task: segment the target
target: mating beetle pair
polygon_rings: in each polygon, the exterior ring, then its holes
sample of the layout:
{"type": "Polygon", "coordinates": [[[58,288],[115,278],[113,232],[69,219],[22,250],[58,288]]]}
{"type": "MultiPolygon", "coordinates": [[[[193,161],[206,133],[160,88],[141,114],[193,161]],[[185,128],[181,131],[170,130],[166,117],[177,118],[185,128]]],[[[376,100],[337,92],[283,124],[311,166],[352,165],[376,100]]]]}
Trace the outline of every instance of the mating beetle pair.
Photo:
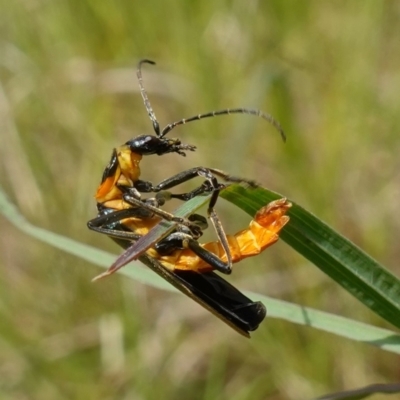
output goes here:
{"type": "Polygon", "coordinates": [[[153,61],[143,60],[138,64],[137,75],[141,94],[156,135],[141,135],[114,149],[111,159],[104,172],[101,183],[96,194],[98,216],[87,223],[89,228],[109,236],[126,250],[108,270],[97,278],[111,274],[132,260],[143,257],[149,267],[181,291],[199,303],[243,335],[249,336],[249,332],[255,330],[267,314],[263,303],[252,301],[212,270],[227,274],[231,272],[232,264],[244,258],[258,254],[270,245],[276,242],[280,231],[290,218],[285,214],[291,205],[286,199],[277,200],[261,208],[247,228],[234,235],[227,235],[215,210],[215,205],[221,191],[231,182],[237,182],[256,187],[254,181],[234,177],[215,168],[196,167],[179,173],[156,184],[140,179],[140,162],[143,156],[176,153],[183,156],[189,151],[196,151],[195,146],[182,144],[179,139],[165,138],[166,134],[179,125],[204,118],[236,113],[255,115],[267,120],[285,137],[282,128],[271,116],[260,111],[244,108],[228,109],[202,114],[172,123],[161,130],[144,88],[141,72],[141,65],[153,61]],[[206,219],[199,214],[192,214],[188,218],[178,217],[162,209],[163,203],[172,198],[187,201],[203,194],[210,195],[207,213],[218,236],[218,241],[204,244],[198,241],[207,225],[206,219]],[[203,183],[190,192],[180,193],[170,192],[177,186],[196,177],[203,178],[203,183]],[[162,220],[171,222],[167,235],[161,238],[151,235],[151,230],[156,228],[162,220]],[[155,197],[142,197],[151,192],[155,197]]]}

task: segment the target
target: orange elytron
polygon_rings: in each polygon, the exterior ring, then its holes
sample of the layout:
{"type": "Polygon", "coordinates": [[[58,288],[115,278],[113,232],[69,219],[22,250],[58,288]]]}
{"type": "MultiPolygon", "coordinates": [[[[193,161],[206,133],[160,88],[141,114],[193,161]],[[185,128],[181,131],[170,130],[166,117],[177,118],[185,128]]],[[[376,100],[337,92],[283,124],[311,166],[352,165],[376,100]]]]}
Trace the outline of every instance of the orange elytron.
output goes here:
{"type": "MultiPolygon", "coordinates": [[[[227,263],[227,255],[221,243],[217,241],[201,244],[189,234],[182,232],[174,232],[156,244],[148,243],[154,247],[148,249],[146,254],[161,262],[164,267],[172,271],[177,270],[188,270],[200,273],[211,271],[216,269],[214,264],[216,260],[227,263]]],[[[289,218],[286,214],[292,204],[283,198],[271,202],[257,211],[256,215],[247,228],[232,235],[226,235],[233,264],[245,258],[257,255],[276,242],[279,238],[279,232],[288,223],[289,218]]],[[[148,220],[137,218],[128,218],[120,221],[121,225],[139,236],[146,235],[152,227],[160,221],[159,217],[148,220]]],[[[136,253],[131,257],[128,253],[132,247],[127,249],[122,256],[124,262],[119,264],[119,259],[104,273],[100,275],[95,279],[110,275],[134,259],[138,258],[141,254],[136,253]]],[[[127,238],[125,230],[120,237],[116,230],[114,237],[127,238]]]]}
{"type": "MultiPolygon", "coordinates": [[[[285,214],[292,204],[283,198],[278,200],[274,201],[263,207],[257,212],[253,220],[250,222],[249,227],[233,235],[227,235],[229,246],[229,250],[234,264],[245,258],[257,255],[276,242],[279,238],[279,231],[289,222],[289,217],[285,214]]],[[[157,259],[167,268],[171,270],[187,270],[196,271],[202,273],[215,269],[203,259],[196,254],[189,248],[185,248],[181,250],[176,250],[173,254],[164,256],[157,256],[157,253],[153,251],[148,251],[148,254],[157,259]]],[[[219,241],[215,241],[199,245],[205,250],[215,255],[223,261],[227,262],[227,257],[224,249],[219,241]]]]}

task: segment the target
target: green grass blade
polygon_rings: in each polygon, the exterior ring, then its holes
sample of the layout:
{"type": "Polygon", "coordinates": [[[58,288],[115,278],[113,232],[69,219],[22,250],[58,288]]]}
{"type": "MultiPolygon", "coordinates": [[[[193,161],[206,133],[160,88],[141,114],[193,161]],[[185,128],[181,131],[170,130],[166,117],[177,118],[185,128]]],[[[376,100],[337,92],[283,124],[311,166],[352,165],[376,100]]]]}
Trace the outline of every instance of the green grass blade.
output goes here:
{"type": "Polygon", "coordinates": [[[316,400],[360,400],[365,399],[373,395],[378,394],[389,394],[400,393],[400,386],[399,382],[394,384],[377,384],[369,385],[365,387],[358,389],[338,392],[322,396],[317,398],[316,400]]]}
{"type": "MultiPolygon", "coordinates": [[[[9,201],[0,186],[0,213],[16,227],[26,234],[52,246],[87,261],[107,269],[116,259],[116,255],[111,254],[102,250],[93,247],[33,225],[29,222],[20,213],[16,206],[9,201]]],[[[170,285],[166,282],[156,276],[150,269],[146,268],[139,261],[130,263],[136,268],[123,268],[120,272],[142,283],[147,284],[163,289],[170,289],[170,285]]],[[[188,202],[187,202],[180,207],[176,215],[180,216],[184,216],[200,207],[207,201],[207,197],[198,197],[188,202]]],[[[161,238],[166,229],[165,225],[160,225],[158,232],[161,238]]]]}
{"type": "MultiPolygon", "coordinates": [[[[303,208],[293,202],[293,206],[289,211],[290,220],[279,236],[293,248],[309,260],[369,308],[395,326],[400,328],[400,280],[360,249],[303,208]]],[[[222,196],[248,213],[253,216],[260,207],[282,196],[262,188],[254,189],[246,189],[237,185],[233,185],[222,192],[222,196]]]]}
{"type": "Polygon", "coordinates": [[[379,328],[343,317],[325,312],[291,303],[255,293],[247,292],[251,299],[262,301],[267,307],[267,318],[275,318],[310,327],[337,335],[349,339],[369,344],[390,352],[399,353],[400,349],[400,335],[387,329],[379,328]]]}
{"type": "MultiPolygon", "coordinates": [[[[308,326],[356,341],[364,342],[390,352],[400,354],[400,335],[390,330],[378,328],[342,317],[257,294],[249,293],[252,298],[263,301],[267,306],[269,317],[281,319],[298,324],[308,326]]],[[[4,194],[0,189],[0,212],[14,225],[25,233],[43,242],[100,266],[106,268],[114,261],[116,256],[92,247],[32,225],[21,215],[16,207],[8,201],[4,194]]],[[[143,267],[140,263],[136,262],[119,271],[123,274],[141,282],[164,290],[175,291],[174,288],[147,268],[143,267]]],[[[190,203],[185,203],[185,208],[191,205],[197,209],[207,198],[190,203]]]]}

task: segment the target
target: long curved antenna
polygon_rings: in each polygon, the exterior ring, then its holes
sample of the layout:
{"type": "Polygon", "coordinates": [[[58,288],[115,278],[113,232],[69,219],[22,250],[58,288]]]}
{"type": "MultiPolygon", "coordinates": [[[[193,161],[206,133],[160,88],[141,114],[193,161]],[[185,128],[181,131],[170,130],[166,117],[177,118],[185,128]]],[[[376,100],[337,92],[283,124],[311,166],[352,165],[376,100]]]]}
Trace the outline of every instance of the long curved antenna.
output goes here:
{"type": "Polygon", "coordinates": [[[148,113],[149,117],[153,124],[153,129],[158,137],[163,137],[177,126],[205,118],[214,117],[222,115],[237,114],[247,114],[256,116],[265,119],[277,129],[281,136],[283,141],[286,141],[286,136],[280,124],[270,115],[256,109],[241,108],[227,109],[219,110],[197,115],[189,118],[180,120],[169,124],[160,131],[160,126],[152,108],[143,84],[143,80],[141,72],[141,66],[145,63],[155,65],[155,62],[147,59],[143,59],[139,61],[137,69],[137,76],[141,95],[146,109],[148,113]]]}
{"type": "MultiPolygon", "coordinates": [[[[255,109],[239,108],[233,109],[227,109],[201,114],[185,119],[180,120],[167,125],[168,126],[164,127],[159,136],[163,137],[169,132],[177,126],[180,125],[186,124],[186,123],[210,117],[215,117],[220,115],[239,114],[248,114],[260,117],[266,120],[276,128],[280,134],[284,143],[286,140],[286,136],[280,124],[269,114],[267,114],[259,110],[255,109]]],[[[154,126],[154,120],[152,121],[154,126]]]]}
{"type": "Polygon", "coordinates": [[[152,108],[146,92],[144,88],[142,76],[141,71],[141,65],[145,63],[153,65],[157,64],[153,61],[147,59],[143,59],[139,61],[137,69],[137,76],[139,84],[140,92],[146,109],[148,113],[148,115],[153,124],[153,128],[157,136],[160,136],[160,127],[154,112],[152,108]]]}

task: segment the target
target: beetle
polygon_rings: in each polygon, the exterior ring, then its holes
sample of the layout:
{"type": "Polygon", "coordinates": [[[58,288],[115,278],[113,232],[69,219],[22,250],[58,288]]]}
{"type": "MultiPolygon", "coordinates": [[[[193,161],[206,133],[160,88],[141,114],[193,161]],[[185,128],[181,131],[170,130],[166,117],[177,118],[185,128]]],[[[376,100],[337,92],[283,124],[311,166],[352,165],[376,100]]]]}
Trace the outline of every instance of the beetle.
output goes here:
{"type": "Polygon", "coordinates": [[[285,141],[285,135],[280,125],[273,117],[258,110],[243,108],[227,109],[201,114],[174,122],[161,129],[144,89],[141,68],[143,63],[155,64],[149,60],[141,60],[137,69],[137,76],[142,97],[156,135],[140,135],[113,150],[110,160],[103,173],[102,179],[95,196],[99,215],[88,222],[88,227],[93,230],[108,235],[126,250],[106,272],[95,279],[109,275],[133,259],[138,258],[179,290],[199,303],[243,335],[249,336],[249,332],[255,330],[267,314],[264,305],[259,302],[254,302],[214,272],[214,270],[227,274],[231,272],[233,263],[243,258],[257,254],[276,241],[280,230],[289,220],[285,213],[291,205],[285,198],[265,206],[258,212],[248,228],[231,236],[226,234],[214,209],[220,192],[229,184],[235,182],[257,188],[255,181],[232,176],[216,168],[196,167],[183,171],[156,184],[141,179],[140,163],[143,156],[176,153],[184,157],[188,152],[197,150],[195,146],[184,144],[178,139],[164,137],[177,126],[205,118],[228,114],[248,114],[264,118],[274,126],[285,141]],[[198,241],[207,225],[207,219],[197,214],[186,217],[166,212],[162,207],[171,197],[187,202],[207,193],[210,197],[207,213],[217,233],[219,241],[203,244],[198,241]],[[196,177],[203,178],[203,182],[190,192],[182,193],[170,192],[177,186],[196,177]],[[158,234],[162,220],[170,223],[163,236],[158,234]],[[146,198],[142,195],[150,193],[155,196],[146,198]]]}

